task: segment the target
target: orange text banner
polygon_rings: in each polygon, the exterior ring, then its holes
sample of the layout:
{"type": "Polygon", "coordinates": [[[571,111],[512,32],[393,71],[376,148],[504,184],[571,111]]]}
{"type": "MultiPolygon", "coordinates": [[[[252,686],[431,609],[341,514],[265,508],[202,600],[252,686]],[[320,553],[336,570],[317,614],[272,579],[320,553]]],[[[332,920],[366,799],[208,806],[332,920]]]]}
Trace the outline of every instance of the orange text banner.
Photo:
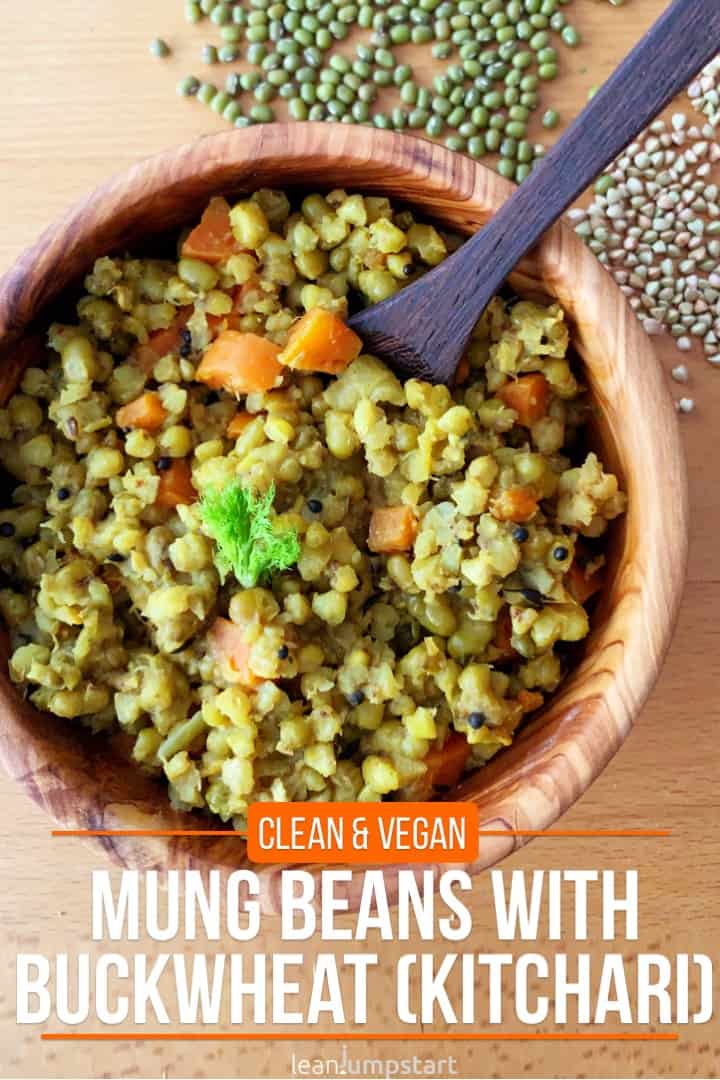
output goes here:
{"type": "Polygon", "coordinates": [[[479,813],[476,805],[465,803],[257,803],[251,805],[248,812],[248,857],[258,863],[326,863],[373,864],[470,862],[478,857],[479,833],[479,813]]]}

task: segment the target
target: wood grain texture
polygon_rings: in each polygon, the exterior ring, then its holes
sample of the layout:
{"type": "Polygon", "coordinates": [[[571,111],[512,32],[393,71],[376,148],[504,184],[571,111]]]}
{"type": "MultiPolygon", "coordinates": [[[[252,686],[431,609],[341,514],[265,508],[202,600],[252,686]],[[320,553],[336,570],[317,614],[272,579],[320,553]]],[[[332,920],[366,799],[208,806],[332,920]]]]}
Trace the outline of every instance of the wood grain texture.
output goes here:
{"type": "Polygon", "coordinates": [[[353,316],[349,323],[363,338],[369,350],[393,363],[402,374],[448,385],[452,380],[476,321],[520,259],[593,181],[715,55],[720,37],[720,7],[716,0],[675,0],[607,80],[521,186],[499,208],[486,228],[429,274],[398,294],[353,316]]]}
{"type": "MultiPolygon", "coordinates": [[[[455,796],[478,803],[485,828],[543,829],[557,819],[591,783],[622,743],[657,676],[670,638],[685,575],[687,505],[683,459],[674,414],[648,341],[615,285],[569,228],[555,225],[509,280],[520,293],[557,298],[567,312],[599,413],[595,435],[606,461],[618,472],[629,495],[629,513],[612,538],[610,583],[598,609],[584,659],[543,713],[519,734],[514,745],[465,782],[455,796]]],[[[408,201],[430,217],[470,234],[496,213],[512,188],[492,173],[426,142],[389,133],[327,125],[275,125],[219,135],[148,160],[110,181],[51,227],[0,283],[0,362],[15,374],[14,341],[41,316],[44,306],[91,265],[97,255],[143,241],[147,235],[193,219],[212,193],[233,193],[265,185],[343,186],[408,201]]],[[[202,820],[172,813],[162,788],[110,753],[106,744],[22,705],[4,676],[0,680],[0,761],[42,807],[65,826],[84,828],[201,828],[202,820]]],[[[242,842],[234,838],[209,844],[182,838],[143,840],[103,840],[110,856],[126,867],[237,867],[244,859],[242,842]]],[[[486,839],[472,871],[480,871],[523,842],[517,838],[486,839]]],[[[263,901],[267,910],[277,909],[277,871],[266,870],[263,901]]]]}

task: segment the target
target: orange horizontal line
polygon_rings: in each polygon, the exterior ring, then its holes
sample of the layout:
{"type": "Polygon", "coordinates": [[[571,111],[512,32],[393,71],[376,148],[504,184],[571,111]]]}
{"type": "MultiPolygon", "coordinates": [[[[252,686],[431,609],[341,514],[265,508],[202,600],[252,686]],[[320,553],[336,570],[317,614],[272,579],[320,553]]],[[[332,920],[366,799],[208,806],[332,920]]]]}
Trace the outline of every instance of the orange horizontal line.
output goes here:
{"type": "MultiPolygon", "coordinates": [[[[151,837],[175,836],[180,837],[247,837],[247,831],[226,830],[118,829],[54,829],[50,835],[55,836],[94,837],[108,836],[151,837]]],[[[667,837],[671,835],[671,829],[627,829],[605,830],[579,829],[551,830],[514,830],[506,829],[490,830],[480,829],[480,836],[559,837],[667,837]]]]}
{"type": "Polygon", "coordinates": [[[235,830],[193,830],[151,829],[147,830],[141,829],[121,829],[117,830],[105,829],[56,829],[51,832],[52,836],[96,837],[111,836],[145,837],[162,836],[195,837],[245,837],[248,833],[235,830]]]}
{"type": "Polygon", "coordinates": [[[262,1032],[231,1033],[223,1032],[212,1034],[199,1032],[187,1033],[157,1032],[134,1034],[121,1034],[96,1032],[84,1033],[47,1032],[41,1034],[41,1039],[47,1041],[284,1041],[413,1041],[607,1041],[674,1041],[678,1039],[677,1033],[610,1033],[558,1032],[536,1033],[512,1032],[502,1033],[478,1032],[466,1033],[438,1033],[418,1032],[406,1033],[350,1032],[338,1035],[329,1033],[289,1032],[266,1033],[262,1032]]]}
{"type": "Polygon", "coordinates": [[[583,829],[512,830],[490,830],[480,829],[480,836],[517,836],[538,837],[542,836],[559,837],[667,837],[671,835],[671,829],[613,829],[605,830],[583,829]]]}

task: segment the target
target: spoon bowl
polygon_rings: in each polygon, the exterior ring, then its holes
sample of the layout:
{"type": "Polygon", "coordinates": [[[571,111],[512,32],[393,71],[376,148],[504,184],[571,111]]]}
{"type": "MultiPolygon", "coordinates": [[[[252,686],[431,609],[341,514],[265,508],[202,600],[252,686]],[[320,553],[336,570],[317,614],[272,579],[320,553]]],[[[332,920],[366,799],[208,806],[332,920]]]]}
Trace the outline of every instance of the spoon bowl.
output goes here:
{"type": "MultiPolygon", "coordinates": [[[[540,714],[519,732],[514,744],[448,796],[477,803],[485,830],[538,830],[547,828],[582,794],[622,744],[658,675],[670,639],[682,590],[686,554],[687,506],[684,465],[676,418],[650,343],[615,283],[568,226],[555,225],[508,279],[517,295],[557,299],[567,313],[576,352],[598,409],[592,438],[629,495],[628,514],[610,534],[608,583],[592,616],[592,632],[579,665],[540,714]]],[[[45,323],[52,300],[83,276],[98,255],[123,249],[147,250],[153,234],[182,225],[196,217],[212,195],[253,190],[262,186],[346,189],[389,196],[442,226],[468,236],[487,224],[511,194],[512,185],[469,159],[419,139],[370,129],[352,130],[345,125],[293,124],[222,133],[145,161],[103,185],[47,231],[0,282],[0,402],[12,392],[33,351],[16,345],[45,323]]],[[[163,784],[142,775],[123,756],[124,747],[31,709],[10,683],[0,647],[0,763],[57,824],[70,829],[203,830],[205,819],[172,811],[163,784]]],[[[132,868],[219,869],[225,873],[248,864],[243,839],[231,832],[228,837],[106,836],[91,840],[119,865],[132,868]]],[[[477,873],[527,841],[510,832],[481,839],[479,857],[470,869],[477,873]]],[[[279,909],[278,866],[261,870],[261,904],[269,912],[279,909]]],[[[628,826],[612,804],[600,825],[628,826]]],[[[387,867],[384,875],[392,895],[399,867],[387,867]]],[[[347,885],[350,907],[357,903],[358,877],[347,885]]]]}

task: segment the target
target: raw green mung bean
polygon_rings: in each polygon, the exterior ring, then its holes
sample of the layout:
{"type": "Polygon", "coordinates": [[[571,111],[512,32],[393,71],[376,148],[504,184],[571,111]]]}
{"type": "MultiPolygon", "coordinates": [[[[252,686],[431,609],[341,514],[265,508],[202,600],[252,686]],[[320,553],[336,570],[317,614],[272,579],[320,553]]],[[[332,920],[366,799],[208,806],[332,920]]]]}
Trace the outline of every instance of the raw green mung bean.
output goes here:
{"type": "Polygon", "coordinates": [[[210,19],[217,25],[221,26],[226,24],[232,20],[232,14],[230,5],[226,3],[218,3],[210,13],[210,19]]]}
{"type": "Polygon", "coordinates": [[[226,91],[223,90],[216,93],[210,102],[210,108],[215,112],[221,114],[226,106],[230,103],[230,98],[226,91]]]}
{"type": "Polygon", "coordinates": [[[155,38],[150,42],[149,50],[152,55],[158,58],[165,58],[170,55],[170,48],[165,40],[161,38],[155,38]]]}
{"type": "Polygon", "coordinates": [[[539,65],[548,64],[553,64],[557,63],[557,51],[552,47],[546,47],[539,50],[537,54],[537,61],[539,65]]]}
{"type": "Polygon", "coordinates": [[[259,103],[253,105],[249,111],[249,115],[250,119],[257,123],[268,123],[274,121],[275,117],[273,108],[269,104],[259,103]]]}
{"type": "Polygon", "coordinates": [[[556,64],[546,63],[548,64],[542,64],[538,69],[539,78],[545,81],[553,81],[557,76],[558,72],[558,68],[556,64]]]}
{"type": "MultiPolygon", "coordinates": [[[[268,103],[274,99],[277,93],[276,88],[267,82],[260,82],[254,90],[254,96],[257,102],[264,105],[268,103]]],[[[250,115],[252,116],[252,110],[250,115]]]]}
{"type": "Polygon", "coordinates": [[[197,95],[198,100],[205,104],[209,105],[217,92],[217,87],[213,84],[209,82],[202,82],[197,91],[197,95]]]}
{"type": "Polygon", "coordinates": [[[410,27],[406,24],[402,23],[392,27],[389,35],[392,43],[399,45],[406,44],[410,41],[411,33],[410,27]]]}
{"type": "Polygon", "coordinates": [[[197,94],[198,91],[201,84],[195,76],[189,75],[183,78],[178,84],[177,91],[181,96],[191,96],[197,94]]]}
{"type": "MultiPolygon", "coordinates": [[[[446,146],[465,150],[475,157],[500,151],[499,173],[522,180],[542,151],[526,138],[531,113],[539,106],[539,86],[558,75],[558,55],[553,39],[572,49],[581,44],[580,34],[567,21],[561,8],[571,0],[250,0],[245,7],[237,0],[182,0],[186,18],[193,23],[208,15],[218,28],[221,46],[207,45],[202,54],[206,63],[233,62],[244,34],[250,71],[228,75],[223,92],[188,75],[176,88],[183,97],[195,94],[238,126],[264,121],[265,109],[277,95],[287,101],[290,119],[332,119],[358,123],[374,122],[380,128],[423,130],[434,139],[445,134],[446,146]],[[392,49],[410,43],[427,46],[434,59],[451,61],[447,69],[432,80],[433,91],[419,84],[410,64],[396,61],[392,49]],[[357,42],[352,60],[333,50],[353,26],[372,31],[369,42],[357,42]],[[397,88],[399,103],[372,117],[379,88],[397,88]],[[242,93],[253,93],[259,108],[244,116],[236,99],[242,93]]],[[[541,124],[549,129],[560,122],[556,109],[546,109],[541,124]]]]}
{"type": "Polygon", "coordinates": [[[535,61],[535,57],[532,52],[523,50],[514,55],[511,62],[515,69],[524,70],[531,66],[535,61]]]}
{"type": "Polygon", "coordinates": [[[526,164],[531,163],[534,158],[534,154],[532,144],[528,141],[524,139],[518,142],[516,157],[519,163],[526,164]]]}
{"type": "Polygon", "coordinates": [[[230,101],[222,112],[222,117],[232,123],[240,116],[242,111],[240,104],[236,101],[230,101]]]}
{"type": "Polygon", "coordinates": [[[465,151],[467,144],[465,139],[457,135],[450,135],[445,139],[445,144],[448,149],[456,151],[465,151]]]}
{"type": "Polygon", "coordinates": [[[240,78],[239,80],[241,89],[246,92],[254,90],[261,80],[258,72],[254,71],[250,72],[245,72],[240,74],[240,78]]]}
{"type": "Polygon", "coordinates": [[[502,137],[500,132],[494,128],[490,128],[484,136],[487,149],[492,152],[496,152],[499,148],[502,137]]]}
{"type": "Polygon", "coordinates": [[[411,35],[411,40],[413,44],[427,44],[431,42],[433,38],[433,34],[431,29],[429,26],[421,25],[412,26],[411,35]]]}

